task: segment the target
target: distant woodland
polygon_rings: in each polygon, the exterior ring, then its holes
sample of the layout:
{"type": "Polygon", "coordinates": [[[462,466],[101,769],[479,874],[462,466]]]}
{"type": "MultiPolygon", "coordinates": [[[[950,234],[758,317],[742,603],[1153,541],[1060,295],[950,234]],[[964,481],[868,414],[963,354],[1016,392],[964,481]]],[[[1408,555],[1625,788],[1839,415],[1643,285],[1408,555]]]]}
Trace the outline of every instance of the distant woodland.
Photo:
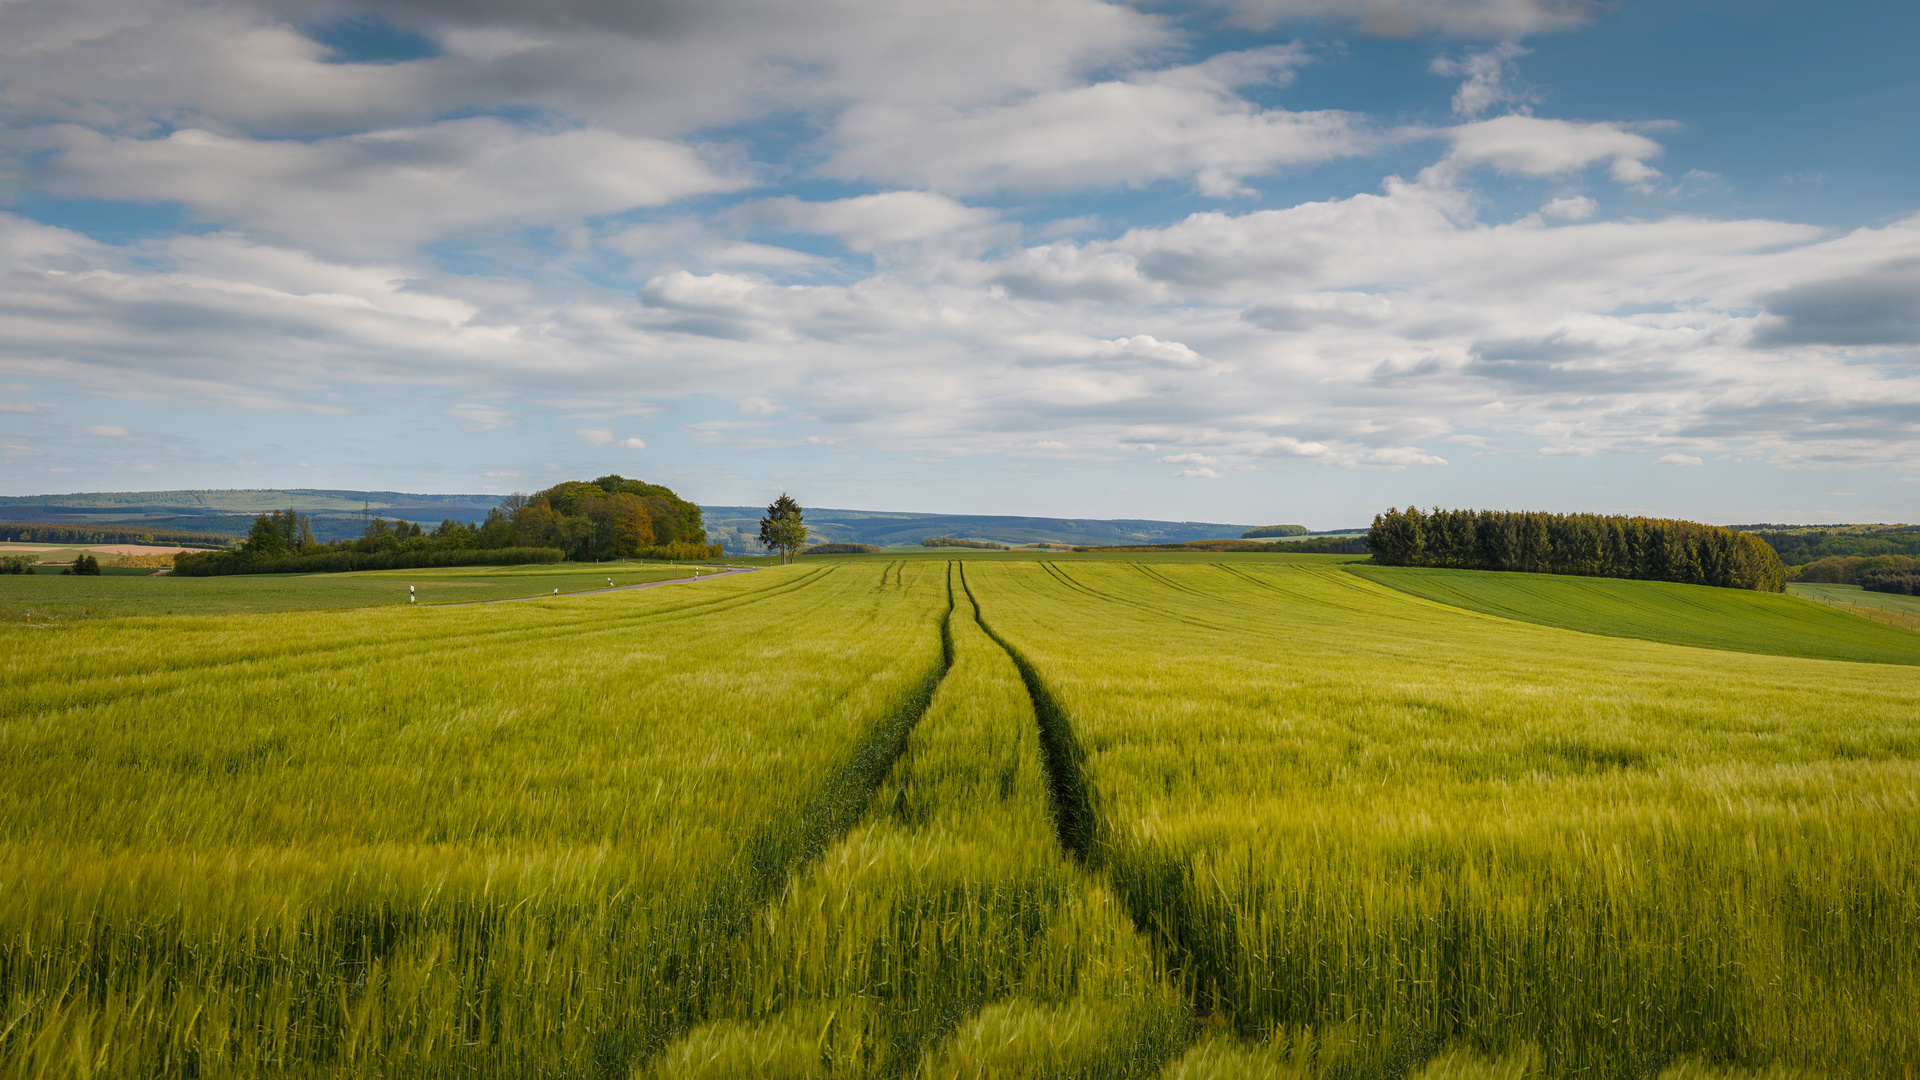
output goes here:
{"type": "Polygon", "coordinates": [[[1789,576],[1777,552],[1757,535],[1688,521],[1620,516],[1436,509],[1426,512],[1410,507],[1377,515],[1366,540],[1376,562],[1383,564],[1629,578],[1781,592],[1789,576]]]}
{"type": "Polygon", "coordinates": [[[83,524],[0,523],[0,541],[22,543],[39,543],[69,545],[115,544],[138,544],[189,547],[222,548],[232,543],[234,538],[226,535],[152,528],[137,525],[83,524]]]}
{"type": "Polygon", "coordinates": [[[174,573],[189,576],[230,574],[325,572],[354,570],[619,559],[702,559],[720,556],[719,545],[707,543],[701,509],[665,487],[614,475],[590,481],[568,481],[530,495],[512,494],[476,525],[447,519],[429,533],[416,523],[372,518],[357,539],[322,544],[314,539],[309,518],[290,509],[258,516],[245,541],[235,551],[186,554],[176,560],[174,573]]]}

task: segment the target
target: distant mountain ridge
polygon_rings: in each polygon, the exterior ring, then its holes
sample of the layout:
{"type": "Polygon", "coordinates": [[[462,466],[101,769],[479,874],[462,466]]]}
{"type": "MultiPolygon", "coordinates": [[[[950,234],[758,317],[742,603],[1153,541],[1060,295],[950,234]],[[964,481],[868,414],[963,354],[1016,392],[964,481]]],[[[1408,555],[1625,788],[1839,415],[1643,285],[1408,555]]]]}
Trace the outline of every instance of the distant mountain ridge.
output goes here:
{"type": "Polygon", "coordinates": [[[500,499],[500,495],[467,494],[427,494],[336,489],[207,489],[139,492],[99,492],[0,497],[0,521],[27,524],[140,524],[156,528],[245,536],[254,516],[290,507],[313,518],[315,536],[324,541],[359,536],[364,527],[364,515],[417,522],[431,526],[447,518],[465,522],[479,521],[500,499]]]}
{"type": "MultiPolygon", "coordinates": [[[[243,536],[256,515],[289,507],[312,517],[316,536],[326,540],[360,535],[364,515],[417,522],[430,527],[447,518],[465,522],[481,521],[503,496],[482,494],[433,494],[337,489],[209,489],[141,492],[99,492],[0,497],[0,521],[28,524],[137,523],[153,527],[243,536]]],[[[1123,544],[1168,543],[1237,537],[1251,525],[1142,519],[1069,519],[1033,516],[970,515],[808,508],[805,515],[816,542],[864,543],[885,546],[912,545],[931,535],[1004,543],[1123,544]]],[[[758,525],[764,506],[702,506],[709,536],[734,553],[759,553],[758,525]]]]}

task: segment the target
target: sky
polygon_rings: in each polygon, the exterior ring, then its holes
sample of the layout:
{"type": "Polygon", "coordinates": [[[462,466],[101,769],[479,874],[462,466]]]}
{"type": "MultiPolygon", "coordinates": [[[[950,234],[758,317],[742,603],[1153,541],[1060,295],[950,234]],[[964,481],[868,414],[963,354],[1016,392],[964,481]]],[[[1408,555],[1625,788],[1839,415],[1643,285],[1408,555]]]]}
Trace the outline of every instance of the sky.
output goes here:
{"type": "Polygon", "coordinates": [[[1847,0],[1210,0],[1189,4],[1045,0],[385,0],[0,0],[0,495],[189,488],[302,487],[504,493],[613,472],[663,483],[705,504],[762,504],[784,489],[807,505],[886,510],[1353,526],[1394,504],[1641,513],[1725,523],[1920,521],[1920,4],[1847,0]]]}

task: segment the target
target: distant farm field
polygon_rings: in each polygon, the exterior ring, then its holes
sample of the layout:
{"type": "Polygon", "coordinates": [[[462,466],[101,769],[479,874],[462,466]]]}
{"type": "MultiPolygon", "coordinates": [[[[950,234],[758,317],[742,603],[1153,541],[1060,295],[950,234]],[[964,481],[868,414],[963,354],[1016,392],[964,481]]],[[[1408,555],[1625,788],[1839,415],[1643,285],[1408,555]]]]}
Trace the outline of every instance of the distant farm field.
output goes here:
{"type": "Polygon", "coordinates": [[[44,623],[149,615],[157,616],[248,613],[364,607],[409,604],[409,587],[420,604],[458,603],[576,592],[621,585],[693,576],[692,568],[652,564],[561,564],[521,566],[439,568],[335,574],[179,577],[105,566],[102,577],[65,577],[43,566],[36,575],[0,576],[0,624],[44,623]]]}
{"type": "MultiPolygon", "coordinates": [[[[1399,591],[1440,603],[1510,619],[1596,634],[1741,652],[1880,663],[1920,664],[1920,636],[1809,603],[1795,596],[1660,582],[1642,582],[1608,578],[1354,565],[1350,572],[1399,591]]],[[[1847,596],[1856,603],[1863,592],[1855,588],[1847,596]]]]}
{"type": "MultiPolygon", "coordinates": [[[[639,1077],[1903,1077],[1920,1049],[1920,637],[1798,598],[1630,582],[1352,567],[1350,558],[938,552],[827,558],[666,588],[450,608],[396,603],[389,582],[546,591],[581,567],[288,578],[285,589],[390,590],[354,610],[169,616],[122,597],[129,614],[0,628],[0,1077],[476,1076],[639,1077]]],[[[227,577],[169,584],[263,585],[227,577]]]]}

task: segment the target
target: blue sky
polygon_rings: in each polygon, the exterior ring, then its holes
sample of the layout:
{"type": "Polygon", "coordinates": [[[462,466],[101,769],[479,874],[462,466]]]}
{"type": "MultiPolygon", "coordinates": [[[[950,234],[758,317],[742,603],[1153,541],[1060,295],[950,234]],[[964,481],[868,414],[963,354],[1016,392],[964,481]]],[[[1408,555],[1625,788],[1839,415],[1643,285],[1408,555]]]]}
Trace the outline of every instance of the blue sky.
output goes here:
{"type": "Polygon", "coordinates": [[[1431,504],[1658,513],[1720,522],[1920,519],[1920,81],[1911,64],[1920,18],[1913,5],[1545,0],[1244,0],[1136,7],[1083,0],[970,4],[396,0],[376,5],[248,0],[19,0],[0,8],[0,455],[4,494],[161,488],[305,486],[503,493],[611,471],[657,479],[705,503],[759,503],[785,488],[812,506],[1352,525],[1387,505],[1431,504]]]}

